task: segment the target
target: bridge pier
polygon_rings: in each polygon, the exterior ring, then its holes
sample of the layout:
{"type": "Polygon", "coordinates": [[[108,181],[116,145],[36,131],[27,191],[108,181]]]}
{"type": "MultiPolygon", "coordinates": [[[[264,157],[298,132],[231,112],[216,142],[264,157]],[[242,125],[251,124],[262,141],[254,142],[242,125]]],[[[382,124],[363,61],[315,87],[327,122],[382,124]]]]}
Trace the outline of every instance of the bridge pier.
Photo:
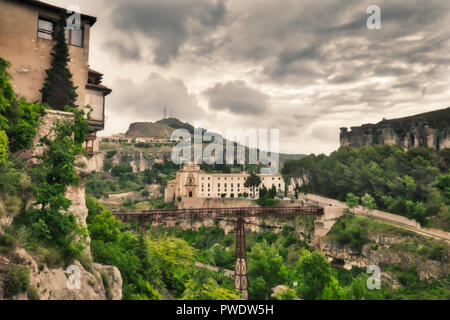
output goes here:
{"type": "Polygon", "coordinates": [[[234,284],[235,289],[241,291],[243,300],[248,300],[248,284],[247,267],[246,250],[245,227],[244,217],[239,217],[237,221],[236,234],[236,249],[235,258],[236,256],[235,265],[235,276],[234,274],[235,286],[234,284]]]}

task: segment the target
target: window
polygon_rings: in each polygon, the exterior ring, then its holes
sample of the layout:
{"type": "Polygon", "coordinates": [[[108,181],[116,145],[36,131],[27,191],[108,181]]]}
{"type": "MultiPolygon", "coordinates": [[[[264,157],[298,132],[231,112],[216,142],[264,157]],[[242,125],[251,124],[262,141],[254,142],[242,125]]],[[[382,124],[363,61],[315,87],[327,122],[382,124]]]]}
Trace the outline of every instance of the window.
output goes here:
{"type": "MultiPolygon", "coordinates": [[[[55,22],[50,19],[42,18],[38,18],[38,38],[50,40],[53,40],[53,34],[55,30],[55,22]]],[[[65,28],[65,34],[66,42],[72,45],[82,47],[83,45],[83,29],[71,29],[65,28]]]]}
{"type": "Polygon", "coordinates": [[[68,42],[70,44],[81,47],[83,46],[83,30],[81,29],[69,29],[68,31],[67,27],[65,31],[66,33],[66,39],[68,42]]]}
{"type": "Polygon", "coordinates": [[[38,24],[38,38],[46,39],[51,40],[53,39],[54,24],[52,21],[40,18],[39,17],[38,24]]]}

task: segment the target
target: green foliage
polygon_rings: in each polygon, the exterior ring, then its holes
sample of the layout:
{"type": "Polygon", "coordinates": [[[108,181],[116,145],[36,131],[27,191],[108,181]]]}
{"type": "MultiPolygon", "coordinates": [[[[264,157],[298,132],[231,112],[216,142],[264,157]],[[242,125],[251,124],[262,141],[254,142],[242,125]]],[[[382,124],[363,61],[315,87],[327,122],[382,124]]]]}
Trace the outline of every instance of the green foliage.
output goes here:
{"type": "Polygon", "coordinates": [[[8,138],[5,132],[6,131],[0,130],[0,163],[1,163],[7,159],[8,155],[8,138]]]}
{"type": "Polygon", "coordinates": [[[347,298],[353,300],[378,300],[385,299],[381,291],[376,289],[370,290],[367,286],[367,281],[370,275],[366,274],[360,274],[354,277],[350,285],[347,290],[347,298]]]}
{"type": "Polygon", "coordinates": [[[284,166],[283,173],[302,182],[299,186],[299,191],[321,194],[330,197],[343,200],[351,193],[368,201],[366,205],[370,206],[369,210],[375,209],[375,207],[415,219],[422,224],[427,224],[427,218],[439,212],[442,197],[436,185],[436,180],[439,175],[439,158],[437,152],[430,148],[413,148],[404,153],[398,146],[386,145],[373,145],[357,149],[350,147],[342,147],[328,156],[322,155],[311,155],[299,160],[292,160],[284,166]],[[364,197],[367,193],[372,198],[364,197]]]}
{"type": "Polygon", "coordinates": [[[349,245],[351,249],[357,251],[361,251],[363,245],[368,243],[368,237],[367,230],[363,226],[352,220],[344,217],[335,225],[330,234],[334,236],[337,242],[341,245],[349,245]]]}
{"type": "Polygon", "coordinates": [[[30,270],[24,266],[18,265],[11,268],[10,269],[7,276],[4,294],[7,297],[11,297],[27,290],[29,286],[30,278],[30,270]]]}
{"type": "Polygon", "coordinates": [[[255,188],[259,186],[261,183],[261,178],[253,172],[247,177],[247,178],[244,184],[245,187],[247,188],[251,188],[251,189],[253,193],[253,197],[255,197],[255,188]]]}
{"type": "Polygon", "coordinates": [[[117,219],[112,216],[111,212],[107,211],[103,211],[102,213],[94,216],[91,220],[89,228],[89,232],[92,237],[98,240],[101,240],[105,242],[117,242],[119,238],[120,234],[120,223],[117,219]]]}
{"type": "Polygon", "coordinates": [[[107,151],[105,158],[106,156],[106,159],[110,159],[116,155],[117,154],[117,150],[110,150],[112,151],[107,151]]]}
{"type": "Polygon", "coordinates": [[[278,199],[264,198],[259,198],[255,200],[258,205],[266,207],[269,206],[276,206],[279,202],[279,200],[278,199]]]}
{"type": "Polygon", "coordinates": [[[40,298],[37,289],[32,287],[29,287],[27,290],[27,298],[32,301],[36,300],[40,300],[40,298]]]}
{"type": "Polygon", "coordinates": [[[346,197],[346,203],[349,208],[354,210],[354,208],[358,206],[360,201],[360,198],[352,193],[348,193],[346,197]]]}
{"type": "Polygon", "coordinates": [[[285,283],[288,277],[288,273],[282,257],[279,252],[276,246],[270,245],[265,241],[254,244],[248,254],[248,275],[252,280],[249,285],[249,297],[252,299],[267,299],[271,296],[272,288],[277,285],[285,283]]]}
{"type": "Polygon", "coordinates": [[[76,91],[77,87],[74,86],[72,79],[72,75],[68,66],[70,59],[70,55],[67,43],[65,37],[66,20],[64,16],[61,16],[55,28],[54,37],[56,41],[51,54],[52,58],[50,69],[46,70],[46,78],[41,92],[43,97],[43,102],[47,103],[54,109],[64,110],[64,106],[69,106],[74,107],[77,97],[76,91]]]}
{"type": "Polygon", "coordinates": [[[212,271],[202,268],[197,268],[193,274],[192,279],[188,280],[186,284],[186,288],[181,298],[181,299],[186,300],[239,300],[240,296],[231,288],[226,288],[227,285],[223,284],[225,276],[218,275],[216,272],[212,271]]]}
{"type": "Polygon", "coordinates": [[[335,277],[332,269],[328,261],[318,252],[313,252],[313,253],[305,255],[299,262],[295,270],[295,275],[299,281],[298,284],[297,292],[300,297],[307,300],[332,299],[342,299],[344,295],[344,291],[339,285],[335,277]]]}
{"type": "Polygon", "coordinates": [[[361,199],[361,201],[362,205],[368,209],[370,211],[377,208],[377,207],[376,203],[374,199],[370,194],[366,193],[361,199]]]}
{"type": "Polygon", "coordinates": [[[11,64],[0,57],[0,158],[4,157],[5,147],[5,137],[1,132],[6,133],[9,146],[9,151],[14,152],[23,149],[31,148],[36,132],[40,118],[43,114],[45,108],[39,104],[29,103],[21,99],[17,99],[10,81],[11,77],[7,71],[7,69],[11,64]]]}
{"type": "Polygon", "coordinates": [[[111,174],[116,177],[123,177],[123,179],[129,179],[129,176],[126,175],[126,173],[132,173],[132,167],[128,164],[123,162],[119,164],[111,168],[111,174]]]}

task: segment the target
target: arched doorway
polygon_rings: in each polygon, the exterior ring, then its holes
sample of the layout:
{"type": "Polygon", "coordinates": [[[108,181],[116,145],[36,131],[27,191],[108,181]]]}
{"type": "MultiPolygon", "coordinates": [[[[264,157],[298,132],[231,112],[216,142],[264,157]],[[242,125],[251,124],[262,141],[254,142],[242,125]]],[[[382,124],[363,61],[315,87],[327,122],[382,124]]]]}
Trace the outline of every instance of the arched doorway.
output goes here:
{"type": "Polygon", "coordinates": [[[193,194],[192,195],[192,191],[189,191],[189,197],[192,198],[193,194]]]}

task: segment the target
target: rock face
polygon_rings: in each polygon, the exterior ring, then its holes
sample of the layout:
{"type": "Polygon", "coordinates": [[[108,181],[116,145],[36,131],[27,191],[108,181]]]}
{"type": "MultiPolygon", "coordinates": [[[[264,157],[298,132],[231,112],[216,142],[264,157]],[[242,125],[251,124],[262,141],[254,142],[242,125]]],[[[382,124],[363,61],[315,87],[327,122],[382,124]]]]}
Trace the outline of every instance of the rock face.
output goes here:
{"type": "Polygon", "coordinates": [[[440,280],[448,273],[449,264],[427,259],[428,260],[416,259],[405,252],[398,250],[386,250],[393,245],[400,243],[408,238],[381,237],[376,239],[368,239],[373,243],[377,243],[376,250],[370,244],[363,246],[360,252],[353,250],[348,245],[340,245],[334,241],[329,241],[321,238],[319,246],[323,255],[333,262],[338,262],[343,265],[345,269],[351,269],[352,266],[363,267],[365,268],[371,265],[375,265],[380,266],[382,273],[384,272],[383,267],[398,265],[406,272],[411,265],[416,265],[418,274],[421,280],[437,279],[440,280]]]}
{"type": "MultiPolygon", "coordinates": [[[[79,261],[74,261],[71,267],[78,271],[79,269],[79,286],[73,285],[72,287],[70,281],[70,273],[67,272],[68,269],[58,268],[50,268],[45,265],[38,263],[35,258],[22,248],[16,248],[7,258],[3,257],[1,263],[5,266],[17,264],[27,267],[30,271],[30,288],[34,289],[40,300],[104,300],[108,299],[117,300],[121,299],[122,293],[122,281],[119,270],[116,267],[93,264],[88,271],[79,261]],[[102,273],[109,279],[107,284],[103,283],[102,273]]],[[[12,297],[12,299],[19,300],[30,299],[25,292],[12,297]]]]}
{"type": "Polygon", "coordinates": [[[340,146],[350,146],[358,148],[364,146],[376,144],[384,144],[397,145],[403,148],[405,151],[413,147],[424,146],[431,147],[437,150],[441,150],[450,147],[450,108],[444,109],[409,117],[389,120],[384,120],[376,124],[367,124],[357,127],[351,127],[350,131],[345,127],[341,128],[340,137],[340,146]]]}
{"type": "MultiPolygon", "coordinates": [[[[90,251],[90,241],[88,237],[86,250],[83,255],[88,266],[83,266],[77,259],[71,264],[79,271],[80,279],[80,289],[68,288],[67,281],[69,276],[65,268],[52,268],[41,262],[22,248],[17,248],[6,254],[0,254],[0,288],[4,286],[5,275],[9,268],[18,265],[26,266],[30,271],[30,287],[34,289],[41,300],[97,300],[114,299],[118,300],[122,298],[122,279],[119,270],[113,266],[106,266],[93,263],[90,251]]],[[[72,202],[67,212],[74,214],[79,224],[86,227],[86,219],[88,215],[85,198],[85,179],[95,167],[83,156],[78,156],[75,162],[76,174],[80,176],[79,186],[68,186],[65,196],[72,202]]],[[[55,122],[61,120],[73,121],[73,113],[48,110],[41,122],[36,139],[36,145],[39,138],[49,133],[55,122]]],[[[38,165],[35,157],[43,152],[42,147],[37,147],[23,155],[27,158],[30,165],[38,165]]],[[[11,216],[0,220],[0,224],[7,225],[13,221],[11,216]]],[[[11,298],[14,299],[28,299],[27,293],[23,293],[11,298]]],[[[0,300],[4,297],[0,289],[0,291],[0,300]]]]}

